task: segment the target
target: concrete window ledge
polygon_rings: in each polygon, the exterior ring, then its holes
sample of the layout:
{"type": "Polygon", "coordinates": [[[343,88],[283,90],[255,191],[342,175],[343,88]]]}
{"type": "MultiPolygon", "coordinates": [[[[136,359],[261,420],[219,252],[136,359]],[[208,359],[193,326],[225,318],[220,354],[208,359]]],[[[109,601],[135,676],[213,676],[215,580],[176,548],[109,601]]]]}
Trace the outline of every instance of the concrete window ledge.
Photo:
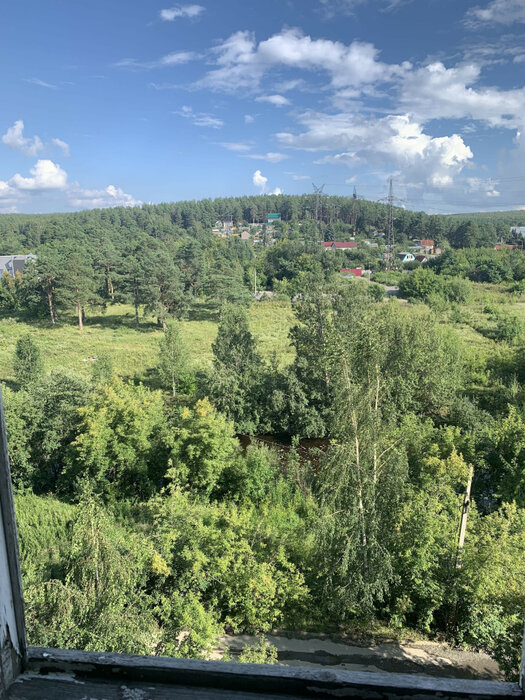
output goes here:
{"type": "Polygon", "coordinates": [[[312,697],[321,698],[419,698],[465,698],[474,699],[524,697],[518,684],[489,681],[437,678],[413,675],[348,671],[178,659],[29,647],[25,672],[12,684],[8,696],[10,700],[44,700],[55,698],[90,699],[153,700],[159,698],[181,698],[190,700],[258,698],[263,700],[312,697]]]}

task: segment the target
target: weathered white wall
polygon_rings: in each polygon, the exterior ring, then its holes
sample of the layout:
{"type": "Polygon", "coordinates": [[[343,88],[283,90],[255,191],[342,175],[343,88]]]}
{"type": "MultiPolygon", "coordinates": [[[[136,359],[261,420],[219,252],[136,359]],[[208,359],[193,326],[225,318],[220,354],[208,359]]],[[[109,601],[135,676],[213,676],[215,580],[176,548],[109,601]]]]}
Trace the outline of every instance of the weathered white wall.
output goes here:
{"type": "Polygon", "coordinates": [[[20,653],[19,637],[14,610],[13,595],[10,578],[3,521],[0,513],[0,647],[5,646],[7,640],[10,639],[11,643],[18,653],[20,653]]]}

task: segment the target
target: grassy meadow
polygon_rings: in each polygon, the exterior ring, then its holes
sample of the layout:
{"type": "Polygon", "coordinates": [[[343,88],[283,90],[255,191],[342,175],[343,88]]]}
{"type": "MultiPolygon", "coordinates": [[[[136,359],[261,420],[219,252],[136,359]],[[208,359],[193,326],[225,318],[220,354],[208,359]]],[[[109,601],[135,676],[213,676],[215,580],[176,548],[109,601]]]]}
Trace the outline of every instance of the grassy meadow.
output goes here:
{"type": "MultiPolygon", "coordinates": [[[[92,363],[90,359],[103,352],[109,353],[120,375],[147,381],[157,361],[158,343],[163,333],[152,317],[141,317],[139,330],[135,329],[134,310],[130,305],[109,305],[103,314],[97,308],[88,313],[84,331],[77,330],[75,315],[62,315],[56,327],[51,329],[48,319],[26,321],[16,317],[0,317],[0,381],[14,381],[12,362],[16,342],[23,334],[30,333],[43,352],[46,371],[66,369],[86,377],[90,376],[92,363]]],[[[505,351],[505,346],[495,339],[496,318],[494,314],[515,314],[525,323],[525,305],[520,298],[511,296],[509,285],[474,284],[472,302],[460,308],[459,315],[450,310],[434,309],[441,322],[452,327],[462,341],[467,361],[479,365],[495,355],[505,351]]],[[[289,342],[289,331],[294,321],[291,303],[286,301],[266,300],[251,305],[248,310],[250,329],[256,338],[261,355],[268,360],[274,351],[283,366],[293,361],[293,351],[289,342]]],[[[207,368],[212,361],[212,344],[216,336],[220,311],[216,306],[201,301],[190,312],[187,318],[181,324],[191,362],[196,370],[207,368]]]]}
{"type": "MultiPolygon", "coordinates": [[[[135,329],[134,312],[132,306],[122,305],[108,306],[105,314],[95,310],[88,314],[84,330],[79,332],[73,316],[63,315],[55,328],[51,328],[48,319],[26,321],[12,317],[0,317],[0,381],[14,381],[12,362],[16,341],[23,335],[29,332],[42,351],[46,371],[65,369],[84,376],[90,376],[92,363],[89,359],[103,352],[110,354],[117,372],[123,376],[147,379],[157,362],[158,346],[162,331],[151,317],[142,318],[139,330],[135,329]]],[[[274,350],[283,365],[290,362],[293,356],[288,337],[289,330],[294,320],[290,303],[272,300],[252,304],[248,311],[250,322],[250,329],[256,338],[261,354],[268,359],[274,350]]],[[[219,314],[218,308],[202,303],[196,306],[182,323],[183,334],[193,366],[197,369],[204,369],[212,362],[212,345],[217,333],[219,314]]]]}

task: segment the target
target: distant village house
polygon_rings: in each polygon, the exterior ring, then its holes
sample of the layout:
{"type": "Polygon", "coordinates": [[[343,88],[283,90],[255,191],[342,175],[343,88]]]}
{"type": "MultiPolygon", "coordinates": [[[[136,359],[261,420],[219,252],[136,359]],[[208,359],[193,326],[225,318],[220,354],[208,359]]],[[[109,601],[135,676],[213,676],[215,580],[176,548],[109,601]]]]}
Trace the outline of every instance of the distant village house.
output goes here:
{"type": "Polygon", "coordinates": [[[8,255],[0,256],[0,275],[7,274],[14,278],[17,273],[22,274],[27,260],[30,259],[37,259],[34,254],[31,253],[27,255],[8,255]]]}
{"type": "Polygon", "coordinates": [[[357,248],[357,241],[338,242],[332,241],[328,241],[326,242],[322,242],[322,245],[325,249],[340,250],[354,249],[357,248]]]}
{"type": "Polygon", "coordinates": [[[430,254],[435,254],[435,243],[433,239],[418,239],[414,241],[414,248],[415,248],[421,251],[421,253],[430,254]]]}
{"type": "Polygon", "coordinates": [[[363,269],[359,267],[360,268],[344,268],[340,269],[340,274],[344,277],[362,277],[363,275],[363,269]]]}

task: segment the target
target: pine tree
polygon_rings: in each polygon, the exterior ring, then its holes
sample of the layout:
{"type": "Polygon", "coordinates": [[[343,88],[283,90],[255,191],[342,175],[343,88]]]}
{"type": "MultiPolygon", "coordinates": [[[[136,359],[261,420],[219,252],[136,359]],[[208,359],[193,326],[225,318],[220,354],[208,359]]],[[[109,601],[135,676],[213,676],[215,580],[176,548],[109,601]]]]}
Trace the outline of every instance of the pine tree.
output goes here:
{"type": "Polygon", "coordinates": [[[258,401],[257,392],[261,385],[262,375],[262,361],[256,349],[255,340],[249,330],[246,312],[241,307],[227,305],[223,309],[217,337],[212,347],[214,356],[214,365],[205,390],[218,409],[234,422],[238,432],[255,433],[260,420],[257,409],[258,401]]]}
{"type": "Polygon", "coordinates": [[[41,352],[36,343],[32,339],[30,334],[26,334],[17,340],[13,365],[14,365],[14,372],[17,379],[21,386],[25,386],[33,381],[41,375],[43,371],[43,361],[41,352]]]}

